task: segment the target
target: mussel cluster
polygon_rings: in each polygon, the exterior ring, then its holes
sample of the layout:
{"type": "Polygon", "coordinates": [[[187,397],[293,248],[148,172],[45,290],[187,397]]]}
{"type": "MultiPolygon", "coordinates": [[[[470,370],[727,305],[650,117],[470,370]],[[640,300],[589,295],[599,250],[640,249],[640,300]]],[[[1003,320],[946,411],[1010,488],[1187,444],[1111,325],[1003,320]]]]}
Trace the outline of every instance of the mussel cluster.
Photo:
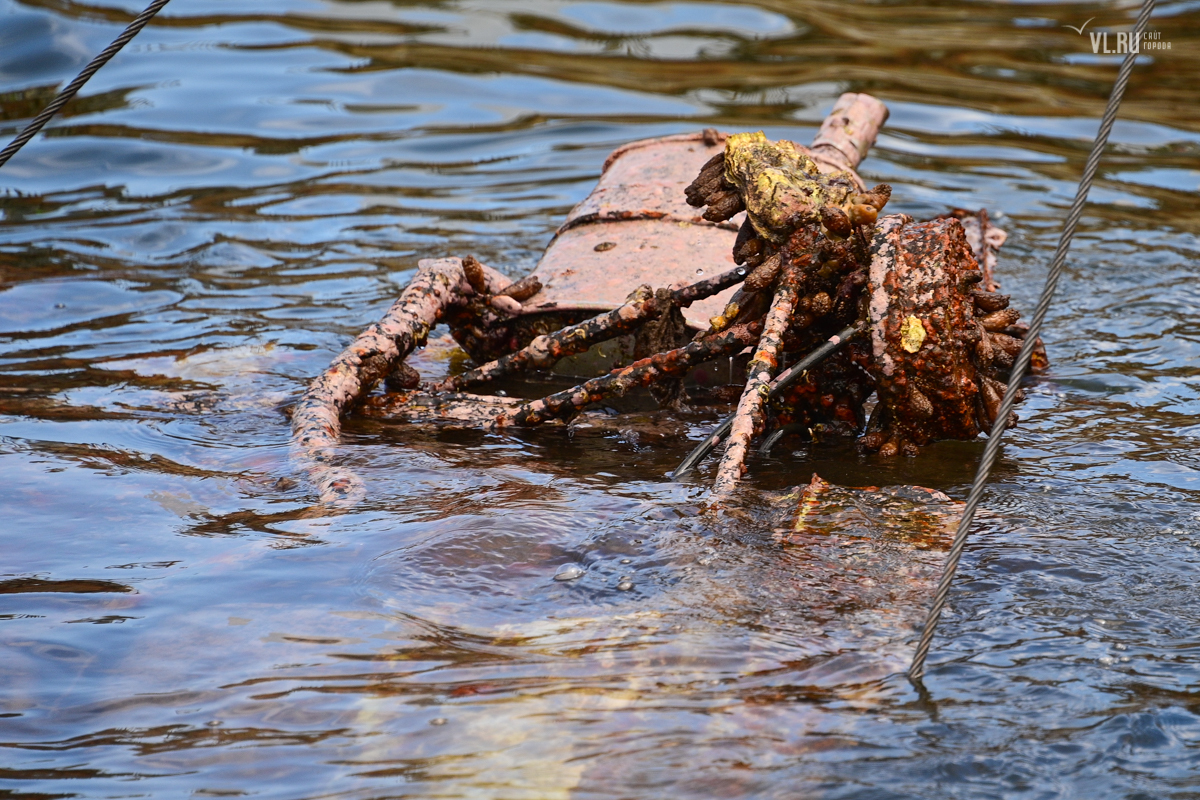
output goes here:
{"type": "MultiPolygon", "coordinates": [[[[920,223],[905,215],[881,215],[892,194],[887,183],[862,192],[852,173],[823,173],[803,151],[788,141],[772,142],[760,133],[729,136],[725,151],[709,161],[686,191],[688,203],[704,210],[704,218],[717,223],[746,212],[734,249],[734,261],[751,270],[740,291],[710,326],[713,332],[763,315],[787,272],[799,283],[799,298],[782,339],[783,364],[796,360],[846,326],[859,322],[865,335],[808,372],[806,377],[772,400],[769,427],[789,426],[809,432],[861,433],[860,448],[883,455],[915,454],[920,446],[937,439],[969,439],[992,429],[1013,360],[1022,347],[1026,330],[1007,296],[997,293],[968,243],[966,230],[955,214],[920,223]],[[877,398],[868,420],[865,409],[872,394],[877,398]]],[[[1039,352],[1034,366],[1044,365],[1044,353],[1039,352]]]]}

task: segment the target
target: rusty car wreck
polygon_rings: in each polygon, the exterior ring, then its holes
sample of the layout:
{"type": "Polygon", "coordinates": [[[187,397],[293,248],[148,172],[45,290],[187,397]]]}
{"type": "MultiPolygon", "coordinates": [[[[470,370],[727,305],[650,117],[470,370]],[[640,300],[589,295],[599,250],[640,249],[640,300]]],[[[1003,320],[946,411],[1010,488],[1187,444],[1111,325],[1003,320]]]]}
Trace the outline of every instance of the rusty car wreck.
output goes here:
{"type": "MultiPolygon", "coordinates": [[[[992,276],[996,250],[1006,238],[983,211],[952,210],[927,222],[884,212],[892,191],[885,183],[868,189],[856,172],[888,114],[883,104],[866,94],[842,95],[810,147],[768,139],[760,132],[725,135],[714,130],[631,143],[610,155],[597,188],[571,212],[533,272],[515,283],[471,256],[426,260],[384,318],[361,334],[311,386],[293,412],[293,443],[327,502],[353,495],[353,477],[331,465],[343,415],[354,413],[397,420],[436,421],[494,429],[567,422],[594,405],[646,386],[660,405],[677,408],[688,400],[688,379],[699,368],[743,355],[736,380],[709,393],[737,403],[713,486],[716,498],[731,493],[744,473],[749,448],[773,432],[856,437],[861,450],[885,457],[916,454],[920,447],[938,439],[973,439],[990,430],[1027,330],[992,276]],[[495,380],[603,351],[599,373],[569,388],[530,400],[478,392],[495,380]],[[427,385],[404,359],[442,322],[476,366],[427,385]]],[[[1046,365],[1040,347],[1033,366],[1046,365]]]]}

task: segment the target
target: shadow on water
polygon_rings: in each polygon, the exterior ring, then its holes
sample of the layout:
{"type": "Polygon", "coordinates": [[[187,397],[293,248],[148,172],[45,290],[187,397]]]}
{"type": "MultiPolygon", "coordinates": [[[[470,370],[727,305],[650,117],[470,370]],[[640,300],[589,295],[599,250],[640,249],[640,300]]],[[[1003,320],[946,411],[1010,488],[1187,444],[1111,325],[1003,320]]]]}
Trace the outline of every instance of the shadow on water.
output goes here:
{"type": "MultiPolygon", "coordinates": [[[[287,404],[354,334],[381,314],[424,256],[474,254],[516,276],[531,267],[565,213],[589,191],[609,150],[631,139],[714,126],[806,141],[841,91],[871,91],[893,110],[863,177],[895,185],[893,207],[916,216],[987,206],[1010,233],[999,270],[1018,307],[1031,308],[1120,57],[1093,53],[1088,32],[1128,28],[1132,8],[1110,3],[575,2],[571,0],[242,4],[203,1],[169,6],[0,176],[0,553],[0,794],[15,796],[508,797],[1194,797],[1200,789],[1196,570],[1200,563],[1196,195],[1200,126],[1194,113],[1200,20],[1192,3],[1160,3],[1150,27],[1173,46],[1140,58],[1048,325],[1052,370],[1034,385],[1004,452],[920,694],[900,675],[940,563],[954,502],[889,487],[922,486],[961,499],[980,456],[980,443],[942,443],[895,463],[859,456],[849,444],[789,442],[755,461],[745,495],[727,516],[703,510],[708,464],[687,484],[664,477],[717,418],[710,412],[505,436],[354,421],[339,456],[365,479],[367,502],[332,514],[318,508],[287,459],[287,404]],[[831,483],[814,518],[797,492],[815,473],[831,483]]],[[[0,135],[8,138],[137,12],[133,6],[0,0],[0,135]]],[[[422,354],[426,375],[448,369],[444,349],[422,354]]]]}

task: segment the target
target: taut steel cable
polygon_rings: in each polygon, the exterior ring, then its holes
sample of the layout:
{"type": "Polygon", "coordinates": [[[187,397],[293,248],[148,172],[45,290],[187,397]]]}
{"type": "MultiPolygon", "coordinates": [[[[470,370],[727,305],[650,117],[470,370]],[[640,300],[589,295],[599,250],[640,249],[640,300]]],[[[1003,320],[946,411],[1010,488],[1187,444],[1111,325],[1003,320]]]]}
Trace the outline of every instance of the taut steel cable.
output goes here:
{"type": "Polygon", "coordinates": [[[14,140],[0,152],[0,168],[40,131],[49,120],[70,101],[84,84],[119,51],[167,4],[170,0],[154,0],[142,13],[138,15],[120,35],[88,64],[51,102],[42,112],[38,114],[14,140]]]}
{"type": "MultiPolygon", "coordinates": [[[[938,586],[908,673],[911,679],[918,680],[923,675],[925,661],[942,612],[977,508],[997,457],[1001,441],[1021,383],[1027,371],[1033,349],[1037,341],[1059,280],[1079,220],[1096,173],[1100,158],[1107,141],[1140,48],[1131,48],[1122,63],[1065,224],[1023,346],[1016,360],[992,431],[987,442],[938,586]]],[[[1154,0],[1144,0],[1134,28],[1133,41],[1139,43],[1154,6],[1154,0]]]]}

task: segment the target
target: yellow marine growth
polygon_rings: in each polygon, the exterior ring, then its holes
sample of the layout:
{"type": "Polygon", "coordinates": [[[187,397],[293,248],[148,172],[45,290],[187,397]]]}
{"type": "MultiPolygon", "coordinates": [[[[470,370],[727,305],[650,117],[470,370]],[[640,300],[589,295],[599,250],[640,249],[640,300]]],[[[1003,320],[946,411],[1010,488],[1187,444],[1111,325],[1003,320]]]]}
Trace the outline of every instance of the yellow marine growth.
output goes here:
{"type": "Polygon", "coordinates": [[[918,317],[910,315],[904,320],[901,329],[901,343],[904,350],[910,353],[916,353],[924,343],[927,335],[924,325],[918,317]]]}
{"type": "Polygon", "coordinates": [[[730,135],[727,140],[725,154],[725,180],[733,186],[745,205],[748,216],[758,235],[776,244],[781,243],[799,226],[820,223],[820,208],[835,205],[848,213],[857,189],[851,176],[844,172],[824,174],[810,157],[800,151],[794,143],[786,140],[770,141],[762,131],[730,135]]]}

